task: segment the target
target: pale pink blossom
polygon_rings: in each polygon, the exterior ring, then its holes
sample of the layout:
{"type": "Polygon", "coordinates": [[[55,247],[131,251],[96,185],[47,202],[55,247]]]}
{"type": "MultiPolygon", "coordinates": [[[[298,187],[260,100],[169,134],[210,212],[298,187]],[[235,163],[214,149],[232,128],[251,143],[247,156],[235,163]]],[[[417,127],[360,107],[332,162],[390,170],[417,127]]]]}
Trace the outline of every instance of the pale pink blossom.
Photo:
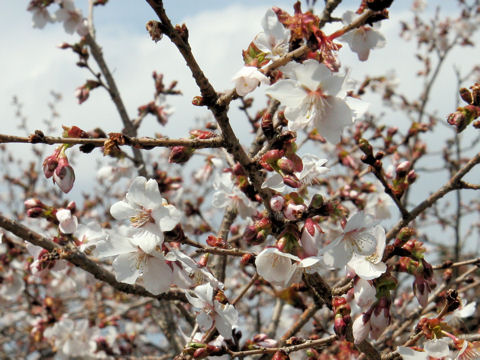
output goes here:
{"type": "Polygon", "coordinates": [[[208,283],[197,286],[193,291],[196,296],[191,296],[189,292],[184,292],[189,302],[196,308],[200,310],[197,316],[197,322],[201,330],[205,332],[211,328],[214,324],[221,336],[228,340],[232,338],[232,329],[236,324],[238,320],[238,313],[232,304],[222,304],[217,300],[214,299],[214,288],[208,283]]]}
{"type": "Polygon", "coordinates": [[[377,300],[376,295],[376,289],[370,281],[360,278],[355,281],[354,288],[354,297],[355,301],[359,307],[363,309],[367,309],[377,300]]]}
{"type": "Polygon", "coordinates": [[[115,256],[112,264],[115,275],[117,281],[129,284],[134,284],[140,276],[143,280],[143,284],[148,291],[155,295],[166,292],[169,288],[173,278],[172,270],[159,246],[151,248],[151,244],[143,242],[141,237],[133,236],[133,232],[130,228],[130,236],[125,236],[118,233],[98,242],[94,253],[100,258],[115,256]]]}
{"type": "Polygon", "coordinates": [[[428,356],[435,358],[442,358],[450,355],[450,352],[449,345],[446,339],[442,338],[440,339],[435,339],[429,340],[424,343],[424,349],[428,356]]]}
{"type": "Polygon", "coordinates": [[[253,42],[259,50],[266,54],[265,58],[274,60],[288,53],[289,49],[290,30],[285,28],[281,22],[279,21],[277,16],[273,10],[269,9],[262,20],[262,25],[263,31],[256,36],[253,42]]]}
{"type": "Polygon", "coordinates": [[[236,186],[232,180],[232,177],[230,173],[224,173],[216,177],[213,186],[216,191],[213,195],[212,205],[217,208],[226,208],[230,206],[234,207],[242,218],[250,217],[256,213],[255,207],[243,192],[236,186]]]}
{"type": "Polygon", "coordinates": [[[72,234],[77,230],[78,222],[77,217],[73,215],[69,209],[61,209],[56,212],[56,217],[59,222],[59,230],[64,234],[72,234]]]}
{"type": "Polygon", "coordinates": [[[55,20],[63,23],[64,28],[67,33],[72,34],[75,32],[82,36],[88,35],[88,28],[84,21],[83,15],[81,10],[75,7],[73,0],[63,0],[61,3],[61,7],[56,11],[55,16],[55,20]]]}
{"type": "Polygon", "coordinates": [[[384,241],[385,233],[382,227],[376,224],[371,217],[361,212],[353,215],[348,221],[344,229],[342,234],[325,248],[323,257],[326,265],[338,268],[343,268],[352,258],[354,254],[366,257],[376,254],[377,250],[377,242],[384,241]]]}
{"type": "Polygon", "coordinates": [[[235,90],[239,96],[244,96],[253,91],[262,83],[265,84],[270,84],[269,79],[255,67],[249,66],[244,66],[233,76],[232,80],[235,84],[235,90]]]}
{"type": "Polygon", "coordinates": [[[339,142],[343,129],[354,121],[355,117],[366,111],[366,104],[358,100],[350,99],[348,103],[345,99],[346,93],[342,89],[344,77],[332,73],[325,65],[313,60],[307,60],[302,63],[289,63],[285,70],[291,78],[278,81],[268,89],[266,93],[286,106],[285,116],[289,121],[288,128],[295,131],[312,124],[327,141],[335,144],[339,142]]]}
{"type": "Polygon", "coordinates": [[[97,347],[93,337],[98,336],[99,330],[98,328],[89,328],[87,319],[83,319],[75,321],[71,319],[64,317],[60,321],[56,322],[53,326],[46,329],[44,333],[45,337],[53,342],[58,353],[65,356],[67,358],[92,356],[97,347]]]}
{"type": "MultiPolygon", "coordinates": [[[[385,38],[381,33],[370,26],[364,25],[354,29],[341,36],[338,40],[347,42],[353,52],[357,53],[358,57],[360,61],[367,61],[371,49],[385,47],[385,38]]],[[[354,13],[351,11],[347,11],[343,16],[343,20],[344,24],[351,24],[354,20],[354,13]]]]}
{"type": "Polygon", "coordinates": [[[142,249],[148,253],[154,250],[156,246],[161,246],[163,242],[164,238],[163,232],[172,230],[177,225],[181,218],[181,212],[172,205],[169,205],[166,200],[162,198],[158,187],[158,183],[153,179],[146,180],[144,177],[137,177],[131,184],[124,200],[116,203],[112,205],[110,211],[113,217],[118,220],[129,220],[130,224],[134,231],[132,235],[135,242],[142,246],[142,249]]]}
{"type": "Polygon", "coordinates": [[[296,256],[282,252],[276,248],[266,248],[256,256],[255,263],[257,269],[257,273],[265,279],[273,284],[283,286],[285,287],[289,285],[298,267],[297,263],[301,260],[296,256]]]}

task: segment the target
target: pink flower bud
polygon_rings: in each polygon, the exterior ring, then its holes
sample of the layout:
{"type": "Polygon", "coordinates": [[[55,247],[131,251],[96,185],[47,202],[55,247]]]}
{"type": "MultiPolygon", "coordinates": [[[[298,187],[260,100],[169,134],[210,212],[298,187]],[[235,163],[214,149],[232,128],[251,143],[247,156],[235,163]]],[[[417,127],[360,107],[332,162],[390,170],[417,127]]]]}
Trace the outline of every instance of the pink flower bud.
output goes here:
{"type": "Polygon", "coordinates": [[[294,164],[291,160],[284,158],[277,160],[277,166],[281,169],[284,174],[293,174],[294,170],[294,164]]]}
{"type": "Polygon", "coordinates": [[[306,257],[312,256],[316,256],[318,253],[317,240],[320,233],[322,232],[319,226],[312,219],[308,218],[305,223],[305,224],[300,241],[306,257]]]}
{"type": "Polygon", "coordinates": [[[45,159],[43,163],[43,169],[45,176],[47,179],[53,176],[54,172],[57,167],[58,163],[58,159],[56,154],[53,154],[45,159]]]}
{"type": "Polygon", "coordinates": [[[32,199],[26,199],[28,200],[24,201],[24,205],[26,209],[27,210],[33,208],[39,207],[40,208],[45,208],[45,206],[40,200],[35,198],[30,198],[32,199]]]}
{"type": "Polygon", "coordinates": [[[273,211],[281,211],[283,208],[285,201],[283,197],[284,196],[277,195],[275,196],[273,196],[270,200],[270,205],[273,211]]]}
{"type": "Polygon", "coordinates": [[[193,148],[182,146],[173,146],[171,150],[168,161],[172,163],[182,164],[188,161],[192,156],[195,150],[193,148]]]}
{"type": "Polygon", "coordinates": [[[295,188],[299,188],[302,184],[294,174],[288,174],[283,177],[283,181],[285,185],[295,188]]]}
{"type": "Polygon", "coordinates": [[[352,328],[354,340],[354,344],[358,344],[365,340],[368,335],[370,331],[370,314],[368,313],[363,313],[358,317],[357,317],[353,324],[352,328]]]}
{"type": "Polygon", "coordinates": [[[298,204],[289,203],[284,211],[284,213],[285,217],[289,220],[296,220],[300,218],[306,209],[306,207],[302,204],[298,204]]]}
{"type": "Polygon", "coordinates": [[[73,168],[69,165],[67,157],[61,157],[53,175],[53,180],[59,187],[64,193],[68,193],[72,188],[75,180],[75,176],[73,168]]]}
{"type": "Polygon", "coordinates": [[[397,176],[401,177],[406,175],[406,174],[410,169],[411,165],[409,161],[404,161],[397,165],[396,170],[397,176]]]}

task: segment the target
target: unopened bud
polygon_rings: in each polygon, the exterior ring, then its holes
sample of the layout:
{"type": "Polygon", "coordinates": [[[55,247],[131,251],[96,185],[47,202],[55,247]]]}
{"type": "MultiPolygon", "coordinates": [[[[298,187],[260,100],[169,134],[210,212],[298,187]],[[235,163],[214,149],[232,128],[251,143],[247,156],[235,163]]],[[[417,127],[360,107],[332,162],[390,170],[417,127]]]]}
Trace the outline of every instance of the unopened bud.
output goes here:
{"type": "Polygon", "coordinates": [[[284,174],[293,174],[294,170],[294,164],[291,160],[284,158],[277,160],[277,166],[281,169],[284,174]]]}
{"type": "Polygon", "coordinates": [[[468,104],[472,104],[472,99],[473,101],[472,94],[469,90],[465,88],[461,88],[459,91],[460,97],[468,104]]]}
{"type": "Polygon", "coordinates": [[[404,177],[410,169],[411,165],[409,161],[402,161],[396,168],[396,172],[398,177],[404,177]]]}
{"type": "Polygon", "coordinates": [[[173,146],[171,150],[169,157],[169,162],[172,163],[182,164],[186,162],[193,156],[195,149],[189,147],[181,146],[173,146]]]}
{"type": "Polygon", "coordinates": [[[192,100],[192,105],[197,106],[203,106],[204,104],[204,100],[202,96],[195,96],[192,100]]]}
{"type": "Polygon", "coordinates": [[[295,188],[297,188],[301,187],[302,184],[300,180],[293,174],[288,174],[283,177],[283,181],[285,185],[295,188]]]}
{"type": "Polygon", "coordinates": [[[255,256],[252,254],[244,254],[241,258],[241,260],[240,261],[243,266],[245,266],[249,264],[253,264],[255,260],[255,256]]]}
{"type": "Polygon", "coordinates": [[[270,199],[270,205],[273,211],[281,211],[283,208],[285,201],[283,197],[284,196],[278,195],[274,196],[270,199]]]}
{"type": "Polygon", "coordinates": [[[412,168],[412,171],[411,169],[407,175],[407,180],[409,184],[410,184],[414,183],[417,178],[417,176],[414,170],[412,168]]]}

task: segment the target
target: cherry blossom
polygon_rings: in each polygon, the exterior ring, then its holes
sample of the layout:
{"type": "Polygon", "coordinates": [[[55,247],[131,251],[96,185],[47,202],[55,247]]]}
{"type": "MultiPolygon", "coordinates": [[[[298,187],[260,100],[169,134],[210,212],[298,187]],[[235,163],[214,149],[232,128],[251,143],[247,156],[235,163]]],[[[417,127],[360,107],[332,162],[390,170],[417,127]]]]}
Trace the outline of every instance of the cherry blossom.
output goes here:
{"type": "Polygon", "coordinates": [[[135,170],[133,164],[130,160],[124,158],[112,164],[103,166],[97,171],[97,178],[103,182],[108,185],[117,182],[120,178],[125,177],[130,178],[133,174],[135,170]]]}
{"type": "Polygon", "coordinates": [[[428,356],[435,358],[442,358],[450,355],[449,343],[443,338],[440,339],[433,339],[425,342],[424,345],[424,349],[428,356]]]}
{"type": "Polygon", "coordinates": [[[354,288],[354,295],[355,301],[360,308],[365,309],[370,307],[376,300],[376,289],[370,281],[360,278],[355,281],[354,288]]]}
{"type": "Polygon", "coordinates": [[[233,76],[232,80],[235,84],[235,90],[239,96],[244,96],[253,91],[262,83],[265,84],[270,84],[269,79],[255,67],[249,66],[244,66],[233,76]]]}
{"type": "Polygon", "coordinates": [[[167,263],[163,253],[158,246],[151,248],[151,244],[143,242],[141,237],[135,236],[134,230],[130,229],[123,233],[112,234],[106,239],[98,242],[94,253],[100,258],[115,256],[112,265],[117,281],[133,285],[140,276],[143,280],[144,286],[151,294],[157,295],[168,290],[173,279],[172,269],[167,263]],[[157,275],[162,273],[162,277],[157,275]]]}
{"type": "Polygon", "coordinates": [[[273,284],[286,287],[291,281],[296,271],[298,266],[296,262],[300,261],[299,257],[286,253],[282,252],[276,248],[266,248],[256,256],[255,263],[258,274],[273,284]]]}
{"type": "Polygon", "coordinates": [[[147,180],[143,177],[137,177],[131,184],[124,200],[113,204],[110,210],[113,217],[118,220],[128,219],[134,231],[132,235],[135,242],[141,245],[142,249],[148,253],[154,250],[156,246],[161,246],[163,242],[164,238],[163,232],[172,230],[178,223],[181,217],[181,212],[172,205],[169,205],[166,200],[161,197],[157,182],[153,179],[147,180]]]}
{"type": "MultiPolygon", "coordinates": [[[[303,164],[302,171],[298,172],[295,172],[295,175],[300,181],[303,185],[310,185],[317,179],[328,172],[330,169],[323,165],[329,160],[319,158],[315,155],[308,153],[302,156],[302,162],[303,164]]],[[[283,180],[283,177],[279,173],[275,173],[266,179],[262,184],[262,188],[269,188],[278,192],[283,192],[286,190],[286,186],[283,180]]]]}
{"type": "Polygon", "coordinates": [[[78,221],[76,216],[72,215],[71,211],[68,209],[61,209],[56,212],[56,217],[59,222],[59,230],[64,234],[73,234],[76,230],[78,225],[78,221]]]}
{"type": "Polygon", "coordinates": [[[347,263],[347,267],[356,273],[361,278],[367,280],[372,280],[381,276],[387,270],[386,264],[381,261],[383,256],[386,244],[385,231],[381,226],[376,226],[374,229],[374,235],[377,240],[375,251],[371,255],[363,256],[354,252],[351,260],[347,263]]]}
{"type": "Polygon", "coordinates": [[[384,192],[378,193],[379,192],[369,193],[366,200],[366,204],[364,210],[365,213],[372,216],[376,219],[379,220],[387,219],[391,217],[391,213],[390,208],[393,203],[391,197],[384,192]]]}
{"type": "Polygon", "coordinates": [[[232,205],[238,212],[241,217],[244,218],[250,217],[256,213],[255,207],[247,197],[233,182],[230,173],[224,173],[217,176],[213,184],[213,186],[216,191],[213,195],[212,205],[217,208],[225,208],[232,205]]]}
{"type": "Polygon", "coordinates": [[[290,130],[298,130],[312,124],[327,141],[335,144],[339,142],[343,128],[351,124],[355,118],[366,110],[366,104],[359,100],[345,100],[345,94],[342,88],[344,77],[332,73],[325,65],[313,60],[307,60],[303,63],[289,63],[288,67],[281,68],[292,78],[280,80],[267,89],[266,93],[286,106],[285,116],[289,121],[288,126],[290,130]]]}
{"type": "Polygon", "coordinates": [[[353,215],[348,221],[344,229],[342,234],[325,248],[323,257],[326,265],[338,268],[344,267],[352,258],[354,254],[366,257],[376,254],[378,242],[385,241],[385,231],[381,226],[374,223],[371,217],[362,212],[353,215]]]}
{"type": "Polygon", "coordinates": [[[64,28],[67,33],[72,34],[76,31],[79,35],[84,36],[88,34],[88,27],[85,25],[83,16],[81,10],[76,8],[73,0],[64,0],[61,2],[61,6],[55,13],[55,20],[63,23],[64,28]]]}
{"type": "MultiPolygon", "coordinates": [[[[383,35],[372,27],[364,25],[352,30],[341,36],[338,40],[347,42],[353,52],[357,53],[358,57],[360,61],[365,61],[367,60],[371,49],[385,47],[385,39],[383,35]]],[[[351,24],[354,19],[355,14],[351,11],[347,11],[342,18],[344,24],[351,24]]]]}
{"type": "Polygon", "coordinates": [[[10,301],[14,301],[25,289],[25,284],[21,275],[16,270],[10,269],[1,275],[0,292],[0,297],[10,301]]]}
{"type": "Polygon", "coordinates": [[[190,295],[189,292],[184,292],[189,302],[197,309],[201,310],[197,316],[197,321],[201,330],[206,331],[210,329],[214,324],[221,336],[228,340],[232,338],[232,328],[236,325],[238,318],[238,313],[232,304],[221,304],[218,300],[214,299],[213,287],[208,283],[198,286],[194,289],[195,297],[190,295]]]}
{"type": "Polygon", "coordinates": [[[96,345],[94,338],[98,333],[98,328],[89,328],[87,319],[83,319],[75,321],[69,318],[65,317],[53,325],[53,326],[45,330],[44,334],[45,338],[53,341],[58,352],[61,356],[65,356],[65,358],[80,357],[92,355],[96,349],[96,345]]]}
{"type": "Polygon", "coordinates": [[[397,353],[401,355],[401,357],[405,360],[427,360],[429,357],[427,353],[423,351],[416,351],[408,347],[399,346],[397,349],[397,353]]]}
{"type": "Polygon", "coordinates": [[[260,51],[266,53],[266,58],[274,60],[284,55],[288,52],[289,48],[290,30],[285,28],[282,23],[278,22],[278,17],[272,9],[268,9],[262,21],[262,26],[264,31],[258,34],[254,39],[254,43],[260,51]]]}

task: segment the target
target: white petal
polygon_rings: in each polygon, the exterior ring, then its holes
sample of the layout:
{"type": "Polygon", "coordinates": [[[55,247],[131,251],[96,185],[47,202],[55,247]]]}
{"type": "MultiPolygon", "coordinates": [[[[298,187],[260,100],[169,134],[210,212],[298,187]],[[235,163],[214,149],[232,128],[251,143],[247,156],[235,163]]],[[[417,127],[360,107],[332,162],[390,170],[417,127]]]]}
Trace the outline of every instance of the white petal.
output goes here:
{"type": "Polygon", "coordinates": [[[213,324],[213,321],[211,317],[204,312],[200,312],[197,317],[197,322],[200,328],[203,332],[205,332],[211,328],[213,324]]]}
{"type": "Polygon", "coordinates": [[[121,254],[114,260],[112,264],[115,274],[116,279],[117,281],[129,284],[134,284],[136,280],[140,274],[140,271],[136,263],[137,259],[136,257],[136,253],[130,253],[126,254],[121,254]]]}
{"type": "Polygon", "coordinates": [[[150,292],[155,295],[165,292],[169,290],[172,279],[172,269],[166,264],[164,260],[159,259],[155,257],[149,257],[146,264],[143,275],[143,279],[146,289],[150,292]]]}
{"type": "Polygon", "coordinates": [[[376,300],[376,288],[372,285],[366,280],[360,278],[355,282],[354,289],[354,297],[357,304],[360,308],[367,308],[371,306],[376,300]]]}
{"type": "Polygon", "coordinates": [[[134,252],[136,251],[136,247],[132,244],[128,238],[120,235],[112,237],[109,236],[105,239],[98,242],[95,249],[95,253],[97,257],[101,258],[134,252]]]}
{"type": "Polygon", "coordinates": [[[137,215],[138,211],[137,209],[133,207],[130,203],[123,201],[119,201],[111,206],[110,211],[111,215],[116,219],[118,220],[129,219],[132,217],[137,215]]]}
{"type": "Polygon", "coordinates": [[[168,231],[170,231],[175,228],[175,227],[180,221],[182,217],[182,212],[178,210],[175,206],[171,205],[166,205],[165,207],[168,211],[168,215],[160,219],[160,227],[163,232],[168,231]]]}
{"type": "Polygon", "coordinates": [[[285,183],[284,185],[283,179],[281,175],[277,173],[274,173],[271,177],[267,178],[262,184],[261,188],[263,189],[265,188],[269,188],[278,192],[283,192],[286,188],[285,183]]]}
{"type": "Polygon", "coordinates": [[[162,204],[163,199],[162,198],[159,190],[157,181],[153,179],[149,179],[145,184],[144,191],[145,200],[147,200],[143,204],[146,208],[151,209],[162,204]]]}
{"type": "Polygon", "coordinates": [[[372,280],[377,278],[381,276],[385,272],[387,268],[385,263],[381,262],[374,264],[366,259],[366,257],[355,255],[352,258],[348,263],[348,266],[361,278],[367,280],[372,280]]]}
{"type": "Polygon", "coordinates": [[[307,94],[304,90],[298,87],[296,81],[288,79],[284,80],[280,80],[268,88],[265,92],[273,98],[279,101],[284,105],[288,107],[296,107],[300,106],[307,94]]]}
{"type": "Polygon", "coordinates": [[[357,344],[361,343],[362,341],[366,339],[370,330],[370,326],[369,322],[365,323],[363,321],[363,314],[361,314],[361,315],[357,317],[352,326],[352,328],[354,339],[354,343],[357,344]]]}
{"type": "Polygon", "coordinates": [[[327,266],[334,267],[339,269],[344,267],[352,257],[353,253],[350,247],[346,246],[346,242],[340,237],[335,240],[327,246],[324,250],[323,258],[324,262],[327,266]]]}
{"type": "Polygon", "coordinates": [[[126,199],[128,203],[143,206],[148,202],[148,198],[145,194],[145,190],[147,181],[144,177],[139,176],[134,179],[130,186],[128,191],[126,195],[126,199]]]}
{"type": "Polygon", "coordinates": [[[336,145],[340,140],[340,137],[344,128],[352,123],[352,111],[347,105],[344,100],[331,96],[325,98],[323,110],[315,115],[314,122],[315,126],[320,134],[329,142],[336,145]]]}
{"type": "Polygon", "coordinates": [[[441,339],[434,339],[427,341],[424,345],[424,349],[429,356],[437,358],[442,358],[449,355],[450,353],[449,347],[447,342],[441,339]]]}
{"type": "Polygon", "coordinates": [[[405,360],[427,360],[429,355],[425,352],[414,351],[413,349],[406,347],[399,346],[397,349],[397,353],[405,360]]]}

